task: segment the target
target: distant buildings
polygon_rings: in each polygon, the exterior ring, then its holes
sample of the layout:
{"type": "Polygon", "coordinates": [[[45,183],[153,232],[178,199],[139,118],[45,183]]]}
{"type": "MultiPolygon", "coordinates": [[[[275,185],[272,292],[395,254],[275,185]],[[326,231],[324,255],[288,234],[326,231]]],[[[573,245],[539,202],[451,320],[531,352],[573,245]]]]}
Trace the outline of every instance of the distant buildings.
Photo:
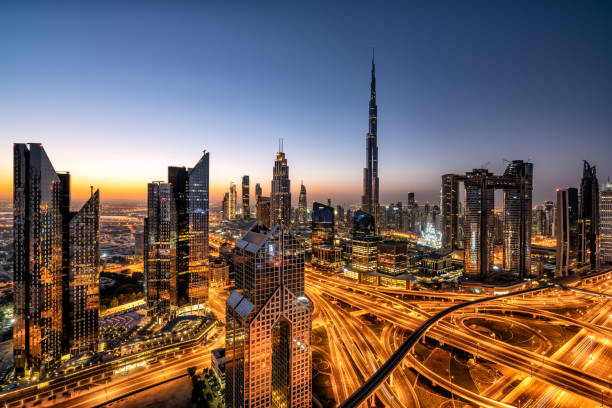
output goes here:
{"type": "Polygon", "coordinates": [[[236,290],[232,292],[226,302],[226,407],[295,407],[310,408],[312,404],[311,327],[312,304],[304,293],[304,252],[299,242],[281,223],[272,228],[256,223],[237,243],[235,249],[235,268],[236,290]]]}
{"type": "Polygon", "coordinates": [[[202,309],[208,295],[209,274],[208,257],[209,198],[209,153],[205,152],[194,168],[168,167],[168,183],[160,182],[149,183],[144,233],[144,259],[145,293],[149,315],[160,320],[176,315],[183,311],[202,309]]]}
{"type": "Polygon", "coordinates": [[[363,211],[356,211],[353,219],[352,242],[351,269],[357,272],[376,272],[377,268],[377,247],[378,243],[382,238],[375,233],[375,222],[373,216],[363,211]]]}
{"type": "Polygon", "coordinates": [[[601,261],[605,263],[612,263],[612,184],[607,182],[600,194],[599,208],[600,214],[600,253],[601,261]]]}
{"type": "Polygon", "coordinates": [[[282,142],[279,151],[275,160],[273,171],[273,177],[271,185],[271,205],[270,226],[277,224],[281,224],[288,228],[291,228],[291,197],[289,173],[289,169],[285,155],[282,151],[282,142]]]}
{"type": "Polygon", "coordinates": [[[255,195],[256,201],[257,203],[257,199],[262,196],[262,189],[259,183],[258,182],[255,186],[255,195]]]}
{"type": "Polygon", "coordinates": [[[595,166],[591,166],[587,161],[584,161],[583,170],[583,176],[581,181],[578,234],[579,238],[578,259],[579,266],[588,266],[592,269],[598,269],[599,251],[599,188],[595,166]]]}
{"type": "Polygon", "coordinates": [[[369,129],[366,138],[366,166],[363,170],[363,193],[361,206],[361,210],[371,215],[375,221],[378,219],[377,211],[379,204],[379,189],[378,166],[377,124],[376,84],[374,59],[372,57],[371,82],[371,92],[369,106],[369,129]]]}
{"type": "Polygon", "coordinates": [[[242,218],[246,219],[250,218],[250,205],[249,198],[250,192],[249,181],[249,177],[250,176],[246,175],[242,177],[242,218]]]}
{"type": "Polygon", "coordinates": [[[78,212],[70,212],[70,173],[56,173],[41,144],[14,144],[14,317],[13,353],[16,372],[21,376],[27,370],[44,371],[55,366],[64,352],[77,352],[95,349],[98,341],[99,283],[99,193],[92,190],[91,197],[78,212]]]}
{"type": "Polygon", "coordinates": [[[302,182],[301,185],[298,204],[298,225],[302,227],[307,224],[307,200],[306,189],[302,182]]]}

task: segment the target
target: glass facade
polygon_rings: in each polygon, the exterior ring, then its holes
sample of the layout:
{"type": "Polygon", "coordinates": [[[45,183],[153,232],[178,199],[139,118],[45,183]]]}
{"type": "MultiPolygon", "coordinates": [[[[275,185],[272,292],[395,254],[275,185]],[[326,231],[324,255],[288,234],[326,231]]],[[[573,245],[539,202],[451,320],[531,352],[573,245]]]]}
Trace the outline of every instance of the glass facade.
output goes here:
{"type": "Polygon", "coordinates": [[[587,161],[584,161],[583,171],[583,175],[581,183],[580,194],[579,219],[580,219],[578,261],[579,266],[585,266],[589,265],[592,269],[598,269],[599,253],[599,186],[595,166],[591,166],[587,161]]]}
{"type": "Polygon", "coordinates": [[[209,274],[208,264],[209,248],[209,153],[205,151],[195,166],[188,171],[189,183],[189,282],[188,292],[190,307],[200,307],[205,304],[208,298],[209,274]]]}
{"type": "Polygon", "coordinates": [[[342,251],[341,247],[335,245],[335,229],[334,208],[329,206],[316,202],[313,204],[311,230],[312,234],[311,240],[312,244],[312,264],[323,269],[333,271],[340,269],[343,265],[342,258],[342,251]]]}
{"type": "Polygon", "coordinates": [[[307,195],[305,186],[302,183],[301,185],[298,203],[298,209],[297,220],[299,225],[303,227],[307,224],[307,195]]]}
{"type": "Polygon", "coordinates": [[[271,185],[271,203],[270,226],[276,224],[281,224],[287,228],[291,228],[291,198],[289,174],[289,168],[287,164],[287,160],[284,152],[278,152],[275,161],[273,171],[273,177],[271,185]]]}
{"type": "Polygon", "coordinates": [[[600,216],[600,251],[601,261],[605,263],[612,263],[612,184],[607,183],[600,195],[600,202],[599,206],[600,216]]]}
{"type": "Polygon", "coordinates": [[[375,235],[375,224],[373,216],[363,211],[356,211],[354,217],[353,221],[351,259],[351,268],[356,271],[361,272],[377,272],[377,246],[381,238],[375,235]]]}
{"type": "Polygon", "coordinates": [[[555,276],[567,276],[570,263],[570,254],[569,237],[570,233],[569,218],[568,190],[557,190],[557,199],[555,227],[555,235],[557,243],[556,248],[556,263],[555,276]]]}
{"type": "Polygon", "coordinates": [[[377,218],[379,203],[379,189],[378,166],[377,124],[376,84],[374,59],[372,59],[371,76],[371,92],[369,104],[369,129],[366,138],[366,166],[363,170],[363,192],[361,210],[372,215],[376,221],[377,218]]]}
{"type": "Polygon", "coordinates": [[[249,177],[250,176],[246,175],[242,177],[242,218],[246,219],[250,218],[250,203],[249,199],[250,193],[249,177]]]}
{"type": "Polygon", "coordinates": [[[304,294],[304,251],[302,245],[280,224],[271,229],[256,222],[237,243],[234,250],[235,260],[236,290],[227,298],[226,319],[226,407],[310,407],[312,403],[311,329],[312,304],[304,294]]]}

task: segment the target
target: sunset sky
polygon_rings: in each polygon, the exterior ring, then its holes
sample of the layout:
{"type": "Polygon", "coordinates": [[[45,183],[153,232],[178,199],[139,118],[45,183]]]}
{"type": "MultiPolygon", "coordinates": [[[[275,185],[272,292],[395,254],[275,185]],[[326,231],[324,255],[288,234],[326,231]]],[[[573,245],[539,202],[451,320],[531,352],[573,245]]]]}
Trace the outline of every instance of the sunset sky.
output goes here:
{"type": "Polygon", "coordinates": [[[491,171],[502,172],[505,159],[529,159],[534,163],[535,203],[554,198],[555,187],[578,186],[584,158],[597,165],[601,184],[612,174],[612,2],[468,1],[471,7],[460,7],[464,2],[386,2],[374,8],[371,2],[301,2],[267,2],[255,9],[249,2],[206,6],[199,2],[51,2],[5,1],[0,4],[0,198],[12,197],[12,147],[15,142],[42,142],[56,170],[71,171],[75,199],[86,197],[90,184],[100,188],[102,200],[145,200],[148,181],[165,180],[167,165],[193,166],[204,149],[210,151],[212,200],[219,202],[230,181],[238,183],[245,173],[268,194],[278,139],[283,137],[295,201],[302,179],[309,192],[308,201],[331,199],[337,203],[358,203],[365,159],[371,49],[375,46],[379,119],[379,158],[381,202],[406,201],[406,192],[415,190],[418,202],[438,200],[441,173],[461,173],[487,164],[491,171]]]}

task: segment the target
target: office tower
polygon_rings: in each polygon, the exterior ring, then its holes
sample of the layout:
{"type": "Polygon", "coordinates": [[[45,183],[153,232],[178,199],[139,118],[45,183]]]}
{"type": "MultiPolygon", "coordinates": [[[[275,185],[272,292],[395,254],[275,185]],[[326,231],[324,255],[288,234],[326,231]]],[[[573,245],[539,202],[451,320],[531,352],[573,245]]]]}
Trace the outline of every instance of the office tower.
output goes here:
{"type": "Polygon", "coordinates": [[[493,260],[493,245],[492,240],[493,226],[494,190],[489,184],[489,178],[494,176],[485,169],[475,169],[467,174],[464,182],[465,190],[465,213],[463,226],[464,230],[464,244],[465,276],[474,279],[482,279],[488,274],[493,260]]]}
{"type": "Polygon", "coordinates": [[[176,278],[177,216],[175,208],[174,196],[171,184],[160,182],[148,183],[147,216],[144,220],[145,242],[144,269],[145,291],[148,313],[151,318],[160,320],[166,318],[171,312],[171,300],[175,300],[177,288],[175,282],[176,278]]]}
{"type": "Polygon", "coordinates": [[[209,229],[209,153],[204,151],[202,156],[195,166],[188,170],[189,186],[189,202],[188,206],[189,216],[189,285],[188,289],[189,307],[194,308],[202,308],[208,297],[208,289],[209,229]]]}
{"type": "Polygon", "coordinates": [[[335,220],[333,207],[316,202],[313,204],[311,228],[312,232],[311,240],[312,244],[312,264],[323,269],[333,271],[342,267],[342,257],[341,248],[335,245],[335,220]]]}
{"type": "Polygon", "coordinates": [[[503,248],[504,270],[513,273],[517,276],[523,278],[531,272],[531,233],[533,164],[519,160],[514,160],[508,164],[501,182],[506,184],[504,191],[504,239],[503,248]]]}
{"type": "Polygon", "coordinates": [[[144,236],[143,232],[136,232],[132,235],[134,235],[134,255],[138,257],[143,256],[144,246],[144,236]]]}
{"type": "Polygon", "coordinates": [[[599,207],[600,215],[600,260],[605,263],[612,263],[612,184],[608,182],[604,187],[600,195],[599,207]]]}
{"type": "Polygon", "coordinates": [[[98,343],[99,297],[99,209],[100,205],[99,192],[92,189],[91,196],[79,211],[71,214],[69,222],[69,240],[68,313],[64,312],[68,325],[68,349],[72,355],[87,351],[96,351],[98,343]]]}
{"type": "Polygon", "coordinates": [[[354,215],[352,234],[352,248],[351,259],[352,269],[358,272],[376,272],[377,268],[377,245],[381,238],[376,235],[374,217],[366,212],[357,210],[354,215]]]}
{"type": "Polygon", "coordinates": [[[250,218],[250,206],[249,197],[250,193],[249,180],[249,176],[245,175],[242,179],[242,218],[246,219],[250,218]]]}
{"type": "MultiPolygon", "coordinates": [[[[459,248],[458,241],[459,206],[459,197],[458,182],[454,174],[446,174],[442,176],[441,200],[442,214],[442,248],[449,251],[459,248]]],[[[412,195],[412,200],[414,203],[414,195],[412,195]]],[[[409,192],[409,199],[410,201],[410,194],[414,194],[409,192]]]]}
{"type": "Polygon", "coordinates": [[[372,58],[371,81],[371,93],[369,105],[369,130],[366,137],[366,164],[363,175],[363,192],[361,210],[373,216],[375,221],[378,220],[377,211],[379,204],[379,189],[378,166],[377,126],[376,82],[375,75],[375,69],[374,58],[372,58]]]}
{"type": "Polygon", "coordinates": [[[237,202],[237,193],[236,186],[234,182],[230,182],[229,191],[228,214],[228,219],[231,220],[235,220],[236,218],[237,202]]]}
{"type": "Polygon", "coordinates": [[[533,213],[532,218],[532,232],[536,235],[545,235],[546,227],[546,213],[542,205],[538,205],[533,213]]]}
{"type": "Polygon", "coordinates": [[[345,224],[345,213],[344,209],[341,205],[337,205],[335,211],[335,224],[336,228],[343,227],[345,224]]]}
{"type": "Polygon", "coordinates": [[[14,151],[14,314],[15,320],[13,342],[14,362],[17,373],[23,373],[26,368],[42,368],[59,360],[61,350],[62,330],[62,220],[60,208],[61,204],[62,184],[50,161],[41,145],[31,143],[29,147],[25,144],[14,144],[14,151]]]}
{"type": "Polygon", "coordinates": [[[271,205],[270,226],[277,224],[281,224],[288,228],[291,228],[291,195],[290,188],[289,169],[283,148],[281,140],[275,161],[273,171],[273,177],[271,185],[271,205]]]}
{"type": "Polygon", "coordinates": [[[226,192],[223,197],[222,204],[222,219],[225,220],[229,220],[229,194],[230,193],[226,192]]]}
{"type": "Polygon", "coordinates": [[[420,222],[421,228],[421,233],[425,232],[427,228],[427,227],[431,222],[431,207],[428,201],[423,207],[423,211],[421,215],[421,224],[420,222]]]}
{"type": "Polygon", "coordinates": [[[570,251],[569,238],[570,234],[569,215],[568,190],[563,190],[557,189],[557,204],[555,212],[556,219],[555,224],[556,250],[556,261],[555,276],[567,276],[569,272],[570,258],[570,251]]]}
{"type": "Polygon", "coordinates": [[[255,186],[255,193],[256,201],[257,203],[257,199],[262,196],[262,189],[259,183],[258,182],[255,186]]]}
{"type": "Polygon", "coordinates": [[[579,223],[579,245],[578,260],[579,266],[584,266],[589,265],[593,269],[598,269],[599,217],[599,189],[595,166],[591,166],[587,161],[584,161],[580,192],[579,223]]]}
{"type": "Polygon", "coordinates": [[[407,272],[408,268],[408,248],[406,242],[392,241],[386,241],[377,243],[377,264],[378,272],[389,275],[396,276],[407,272]]]}
{"type": "Polygon", "coordinates": [[[552,201],[545,201],[543,206],[544,214],[543,230],[542,235],[549,236],[549,237],[553,236],[554,230],[554,223],[555,219],[554,210],[554,205],[552,201]]]}
{"type": "Polygon", "coordinates": [[[43,372],[58,361],[63,352],[90,350],[96,346],[98,335],[97,324],[99,305],[98,287],[99,215],[99,192],[95,192],[79,212],[70,212],[70,173],[56,173],[41,144],[14,144],[14,242],[14,323],[13,346],[15,372],[20,376],[30,369],[43,372]]]}
{"type": "Polygon", "coordinates": [[[578,229],[579,209],[579,198],[578,189],[571,187],[567,189],[568,193],[568,211],[570,234],[569,240],[570,250],[570,256],[575,260],[577,256],[579,245],[578,229]]]}
{"type": "Polygon", "coordinates": [[[312,404],[311,322],[312,304],[304,293],[304,250],[295,237],[281,224],[276,224],[271,230],[262,224],[255,223],[237,243],[235,249],[235,264],[236,290],[231,293],[226,302],[226,407],[292,407],[310,408],[312,404]]]}
{"type": "Polygon", "coordinates": [[[298,224],[302,227],[306,225],[307,221],[307,195],[305,185],[304,187],[303,182],[301,185],[298,204],[298,224]]]}
{"type": "Polygon", "coordinates": [[[271,201],[270,197],[266,197],[260,196],[256,203],[257,221],[266,225],[267,226],[271,225],[271,219],[270,221],[271,211],[271,201]]]}
{"type": "Polygon", "coordinates": [[[174,167],[170,166],[168,169],[168,182],[172,187],[176,224],[176,249],[174,261],[175,263],[175,273],[176,279],[171,280],[171,305],[175,308],[182,308],[189,304],[188,292],[189,284],[189,246],[190,242],[189,221],[189,178],[187,169],[184,167],[174,167]]]}

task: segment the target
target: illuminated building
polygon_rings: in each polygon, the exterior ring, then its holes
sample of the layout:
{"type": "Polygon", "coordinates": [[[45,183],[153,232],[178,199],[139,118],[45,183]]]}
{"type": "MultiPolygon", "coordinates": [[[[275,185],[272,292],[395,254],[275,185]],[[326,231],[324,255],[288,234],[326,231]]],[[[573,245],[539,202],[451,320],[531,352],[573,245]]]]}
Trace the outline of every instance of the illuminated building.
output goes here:
{"type": "Polygon", "coordinates": [[[557,204],[555,212],[556,216],[555,225],[556,249],[556,261],[555,276],[567,276],[569,272],[570,258],[570,247],[569,242],[570,238],[569,212],[568,195],[568,190],[563,190],[557,189],[557,204]]]}
{"type": "Polygon", "coordinates": [[[291,228],[291,194],[290,187],[289,170],[283,149],[281,140],[279,151],[275,160],[273,171],[273,178],[271,184],[271,205],[270,222],[269,226],[277,224],[281,224],[288,228],[291,228]]]}
{"type": "MultiPolygon", "coordinates": [[[[453,208],[457,208],[459,197],[458,191],[453,189],[453,182],[464,182],[465,198],[464,219],[462,224],[465,270],[465,276],[474,279],[486,278],[493,264],[493,251],[495,239],[494,196],[495,189],[502,189],[504,193],[503,244],[503,268],[517,277],[522,278],[529,274],[531,269],[531,243],[532,213],[531,204],[532,194],[533,164],[519,160],[510,161],[503,176],[496,176],[484,169],[475,169],[464,176],[446,174],[443,178],[442,196],[443,213],[451,215],[453,208]]],[[[447,220],[443,214],[445,219],[443,229],[452,235],[452,220],[447,220]]]]}
{"type": "Polygon", "coordinates": [[[312,264],[320,268],[334,271],[342,267],[342,251],[340,247],[335,245],[335,220],[333,207],[316,202],[313,204],[311,230],[312,230],[312,264]]]}
{"type": "Polygon", "coordinates": [[[173,193],[171,184],[160,182],[148,183],[147,216],[144,220],[145,248],[144,259],[144,280],[148,314],[153,318],[162,319],[170,314],[171,290],[176,290],[176,285],[170,285],[176,278],[176,270],[177,218],[173,193]]]}
{"type": "MultiPolygon", "coordinates": [[[[454,174],[446,174],[442,176],[441,202],[442,210],[442,247],[446,250],[453,250],[459,248],[458,235],[459,213],[458,182],[454,174]]],[[[411,199],[414,200],[414,194],[411,199]]]]}
{"type": "Polygon", "coordinates": [[[408,272],[407,263],[407,243],[395,241],[385,241],[377,243],[377,264],[378,272],[389,275],[396,276],[408,272]]]}
{"type": "Polygon", "coordinates": [[[95,349],[98,337],[99,285],[99,194],[96,190],[79,212],[70,212],[70,173],[56,173],[41,144],[14,144],[14,265],[14,318],[13,351],[16,374],[21,375],[27,370],[44,371],[58,361],[62,352],[74,352],[95,349]]]}
{"type": "Polygon", "coordinates": [[[307,221],[307,200],[306,189],[302,182],[301,185],[298,204],[298,225],[302,226],[302,227],[306,225],[307,221]]]}
{"type": "Polygon", "coordinates": [[[351,269],[357,272],[376,272],[377,268],[377,246],[381,238],[375,234],[375,224],[373,216],[363,211],[355,211],[353,222],[352,237],[351,269]]]}
{"type": "Polygon", "coordinates": [[[220,258],[214,258],[210,264],[210,273],[211,277],[210,284],[211,287],[221,287],[227,285],[229,282],[229,266],[224,259],[219,257],[220,258]]]}
{"type": "Polygon", "coordinates": [[[189,181],[187,169],[184,167],[168,167],[168,182],[172,187],[176,224],[176,245],[174,262],[176,263],[175,268],[175,279],[170,280],[171,303],[174,308],[182,308],[189,304],[188,294],[189,280],[189,199],[189,181]]]}
{"type": "Polygon", "coordinates": [[[271,201],[270,197],[266,197],[260,196],[256,203],[256,212],[258,222],[262,223],[268,226],[270,225],[271,205],[271,201]]]}
{"type": "Polygon", "coordinates": [[[493,175],[484,169],[476,169],[472,172],[466,174],[465,187],[465,212],[463,228],[464,232],[464,246],[465,276],[472,278],[481,279],[487,275],[492,265],[493,255],[493,245],[492,240],[493,228],[494,189],[490,186],[488,181],[493,175]]]}
{"type": "Polygon", "coordinates": [[[612,184],[607,183],[604,187],[600,195],[599,209],[600,213],[600,251],[601,261],[605,263],[612,263],[612,184]]]}
{"type": "Polygon", "coordinates": [[[504,174],[504,180],[500,181],[504,184],[504,220],[503,229],[504,233],[503,248],[504,270],[510,272],[522,278],[529,274],[531,269],[531,227],[533,164],[519,160],[514,160],[508,164],[504,174]]]}
{"type": "Polygon", "coordinates": [[[236,290],[231,293],[226,302],[226,407],[295,407],[310,408],[312,404],[311,321],[312,305],[304,293],[304,250],[294,236],[279,223],[271,229],[260,223],[255,223],[238,242],[234,250],[236,290]]]}
{"type": "Polygon", "coordinates": [[[554,205],[552,201],[545,201],[543,206],[544,214],[544,221],[542,235],[549,236],[553,236],[554,230],[554,222],[555,218],[554,211],[554,205]]]}
{"type": "Polygon", "coordinates": [[[242,179],[242,217],[246,219],[250,218],[250,204],[249,199],[250,191],[249,180],[249,176],[245,175],[242,179]]]}
{"type": "Polygon", "coordinates": [[[229,194],[230,193],[226,192],[223,197],[222,206],[222,219],[225,220],[229,220],[229,194]]]}
{"type": "Polygon", "coordinates": [[[201,308],[208,298],[208,266],[209,244],[209,153],[204,151],[202,156],[195,166],[188,170],[189,184],[189,278],[188,296],[190,308],[201,308]]]}
{"type": "Polygon", "coordinates": [[[231,220],[235,220],[236,218],[237,202],[237,192],[235,183],[231,182],[230,181],[229,190],[228,213],[228,219],[231,220]]]}
{"type": "Polygon", "coordinates": [[[578,228],[579,210],[579,198],[578,189],[571,187],[567,189],[568,193],[568,214],[569,218],[570,238],[570,256],[576,260],[579,246],[578,228]]]}
{"type": "Polygon", "coordinates": [[[585,266],[589,265],[592,269],[598,269],[599,219],[599,189],[595,166],[591,166],[587,161],[584,161],[580,192],[579,221],[578,231],[579,235],[578,262],[579,266],[585,266]]]}
{"type": "Polygon", "coordinates": [[[378,166],[377,124],[376,84],[374,58],[372,58],[371,81],[371,92],[369,106],[369,130],[366,137],[366,166],[363,170],[363,193],[361,206],[361,210],[366,213],[371,215],[375,221],[378,220],[377,212],[379,205],[379,189],[378,166]]]}

